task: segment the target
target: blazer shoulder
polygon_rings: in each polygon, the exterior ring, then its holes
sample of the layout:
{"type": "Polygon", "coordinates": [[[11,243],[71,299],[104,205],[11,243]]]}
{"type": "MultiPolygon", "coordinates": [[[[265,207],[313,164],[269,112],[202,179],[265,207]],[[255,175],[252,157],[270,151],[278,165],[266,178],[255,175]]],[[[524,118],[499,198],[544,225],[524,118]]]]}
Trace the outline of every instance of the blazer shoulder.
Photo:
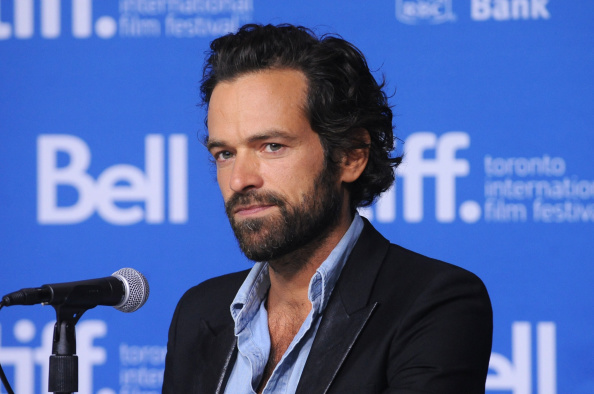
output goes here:
{"type": "Polygon", "coordinates": [[[391,244],[386,259],[387,265],[407,272],[409,277],[413,276],[423,281],[432,281],[440,278],[447,279],[453,279],[457,278],[484,287],[484,283],[477,275],[466,269],[459,266],[420,254],[395,244],[391,244]]]}
{"type": "Polygon", "coordinates": [[[487,304],[489,303],[488,294],[482,281],[475,275],[466,269],[426,256],[390,242],[364,218],[365,227],[343,271],[337,287],[347,311],[351,312],[361,308],[373,299],[377,301],[386,301],[401,300],[397,304],[403,306],[405,300],[412,302],[418,297],[430,293],[435,287],[449,292],[454,289],[459,289],[464,292],[468,292],[480,298],[487,304]]]}
{"type": "Polygon", "coordinates": [[[391,244],[376,284],[376,294],[381,294],[383,299],[395,305],[394,300],[399,300],[398,304],[403,314],[414,310],[426,313],[434,307],[443,307],[447,305],[457,308],[461,305],[467,305],[472,304],[475,308],[474,315],[488,321],[492,321],[492,308],[489,294],[482,280],[475,274],[461,267],[414,252],[397,245],[391,244]]]}
{"type": "Polygon", "coordinates": [[[246,270],[209,279],[187,290],[179,301],[176,310],[176,314],[183,314],[188,313],[203,320],[208,321],[216,326],[220,323],[225,323],[228,318],[230,319],[229,308],[236,294],[249,272],[249,270],[246,270]],[[226,321],[218,321],[222,319],[226,321]]]}

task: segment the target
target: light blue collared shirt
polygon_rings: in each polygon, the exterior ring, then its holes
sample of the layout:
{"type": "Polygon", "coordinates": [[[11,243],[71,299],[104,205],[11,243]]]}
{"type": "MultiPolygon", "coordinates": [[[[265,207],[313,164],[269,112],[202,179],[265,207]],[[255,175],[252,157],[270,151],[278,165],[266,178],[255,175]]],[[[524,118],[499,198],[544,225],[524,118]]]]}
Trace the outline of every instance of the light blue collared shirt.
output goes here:
{"type": "MultiPolygon", "coordinates": [[[[252,394],[256,392],[265,369],[270,351],[270,336],[268,326],[268,317],[264,302],[270,286],[270,281],[267,263],[256,263],[243,283],[231,305],[231,314],[235,323],[235,333],[238,345],[238,355],[225,390],[226,394],[252,394]]],[[[346,233],[327,258],[316,271],[309,284],[308,298],[312,304],[312,308],[293,340],[277,365],[266,385],[263,394],[270,393],[295,393],[302,372],[320,323],[322,314],[328,302],[331,293],[346,261],[359,237],[363,227],[363,221],[356,213],[354,219],[346,233]]]]}

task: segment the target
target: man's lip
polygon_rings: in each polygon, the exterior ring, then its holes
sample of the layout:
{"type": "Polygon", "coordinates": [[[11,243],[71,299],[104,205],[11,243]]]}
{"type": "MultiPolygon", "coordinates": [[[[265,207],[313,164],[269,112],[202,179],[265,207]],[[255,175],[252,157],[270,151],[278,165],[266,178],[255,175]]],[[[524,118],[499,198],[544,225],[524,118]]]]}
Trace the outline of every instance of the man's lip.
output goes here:
{"type": "Polygon", "coordinates": [[[254,205],[249,205],[237,207],[234,211],[234,214],[245,215],[249,215],[258,213],[267,209],[275,205],[273,204],[252,204],[254,205]]]}

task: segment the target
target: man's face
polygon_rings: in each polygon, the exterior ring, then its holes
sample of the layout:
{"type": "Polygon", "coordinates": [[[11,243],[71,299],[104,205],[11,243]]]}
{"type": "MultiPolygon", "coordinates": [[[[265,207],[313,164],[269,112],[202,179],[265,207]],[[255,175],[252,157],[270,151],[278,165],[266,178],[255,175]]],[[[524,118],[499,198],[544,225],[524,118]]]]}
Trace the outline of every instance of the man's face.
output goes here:
{"type": "Polygon", "coordinates": [[[220,83],[214,89],[209,106],[208,121],[209,136],[208,147],[216,162],[218,182],[225,201],[226,211],[241,248],[248,258],[257,261],[275,260],[308,244],[315,239],[323,238],[337,222],[342,206],[339,175],[332,174],[326,169],[324,151],[318,136],[311,128],[304,111],[307,85],[305,77],[300,71],[285,70],[269,70],[244,75],[234,80],[220,83]]]}

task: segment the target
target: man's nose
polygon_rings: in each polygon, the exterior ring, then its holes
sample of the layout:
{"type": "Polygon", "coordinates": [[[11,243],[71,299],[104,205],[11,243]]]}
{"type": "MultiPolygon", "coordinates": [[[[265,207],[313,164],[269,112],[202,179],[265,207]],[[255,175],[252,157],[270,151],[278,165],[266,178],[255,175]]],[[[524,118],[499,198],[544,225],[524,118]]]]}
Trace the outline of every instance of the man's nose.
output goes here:
{"type": "Polygon", "coordinates": [[[254,188],[259,188],[263,185],[263,180],[260,173],[260,168],[258,160],[253,153],[247,152],[245,153],[238,153],[234,160],[230,181],[230,187],[233,191],[241,193],[254,188]]]}

